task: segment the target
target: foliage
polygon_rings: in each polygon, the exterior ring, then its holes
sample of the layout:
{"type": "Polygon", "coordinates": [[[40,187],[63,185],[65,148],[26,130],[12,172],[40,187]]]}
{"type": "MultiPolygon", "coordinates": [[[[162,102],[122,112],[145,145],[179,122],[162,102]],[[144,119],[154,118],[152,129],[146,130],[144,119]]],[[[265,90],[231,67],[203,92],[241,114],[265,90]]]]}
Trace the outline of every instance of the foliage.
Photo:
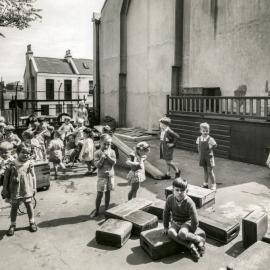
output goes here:
{"type": "MultiPolygon", "coordinates": [[[[38,19],[42,18],[40,14],[41,9],[38,9],[34,7],[35,0],[0,0],[0,27],[13,27],[17,28],[21,30],[30,27],[30,23],[38,19]]],[[[1,32],[0,33],[1,36],[4,36],[1,32]]]]}

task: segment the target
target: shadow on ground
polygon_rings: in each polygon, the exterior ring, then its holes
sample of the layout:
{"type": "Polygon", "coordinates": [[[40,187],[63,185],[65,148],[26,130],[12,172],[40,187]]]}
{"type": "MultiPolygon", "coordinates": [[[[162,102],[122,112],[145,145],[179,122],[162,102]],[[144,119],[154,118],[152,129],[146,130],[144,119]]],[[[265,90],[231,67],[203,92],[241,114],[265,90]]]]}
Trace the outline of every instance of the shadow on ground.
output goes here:
{"type": "Polygon", "coordinates": [[[93,248],[107,251],[111,251],[119,249],[119,248],[109,246],[101,245],[97,243],[95,238],[93,238],[87,245],[87,247],[89,247],[93,248]]]}
{"type": "Polygon", "coordinates": [[[55,227],[59,226],[75,224],[85,222],[90,220],[90,219],[89,215],[79,215],[81,216],[69,217],[68,217],[56,219],[45,221],[38,224],[38,227],[42,228],[51,227],[55,227]]]}

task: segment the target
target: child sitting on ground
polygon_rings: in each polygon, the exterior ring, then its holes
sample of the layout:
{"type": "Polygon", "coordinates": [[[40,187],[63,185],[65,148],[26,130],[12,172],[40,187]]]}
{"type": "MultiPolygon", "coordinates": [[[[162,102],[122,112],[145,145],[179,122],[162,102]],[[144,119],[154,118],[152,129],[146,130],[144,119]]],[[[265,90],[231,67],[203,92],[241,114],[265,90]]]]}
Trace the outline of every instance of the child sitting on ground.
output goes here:
{"type": "Polygon", "coordinates": [[[171,167],[175,172],[175,178],[179,177],[181,173],[180,169],[179,169],[173,161],[173,154],[177,139],[179,138],[179,135],[172,130],[171,130],[169,126],[171,122],[171,119],[167,117],[164,117],[159,120],[160,124],[161,133],[160,136],[160,159],[164,159],[166,163],[167,167],[167,172],[163,179],[171,179],[170,172],[171,167]]]}
{"type": "Polygon", "coordinates": [[[8,166],[5,172],[4,179],[3,189],[2,193],[2,197],[8,200],[11,204],[11,211],[10,215],[11,219],[11,223],[10,227],[7,232],[7,236],[13,236],[16,228],[16,221],[18,208],[20,203],[23,202],[27,210],[30,226],[30,232],[37,232],[37,227],[34,220],[34,212],[32,204],[32,199],[36,191],[36,178],[32,161],[30,159],[31,149],[22,143],[17,147],[17,151],[18,157],[15,161],[8,166]]]}
{"type": "Polygon", "coordinates": [[[200,126],[200,131],[202,135],[201,136],[197,138],[196,143],[198,145],[199,159],[199,165],[203,167],[204,169],[204,182],[202,186],[202,187],[207,188],[209,188],[208,181],[209,177],[211,181],[211,183],[210,190],[216,190],[216,181],[213,169],[215,165],[213,149],[214,149],[218,146],[216,142],[213,138],[209,136],[210,127],[208,123],[201,123],[200,126]]]}
{"type": "Polygon", "coordinates": [[[114,188],[114,166],[116,162],[116,158],[114,150],[111,149],[111,145],[112,139],[108,134],[102,134],[100,138],[100,149],[94,153],[94,157],[95,165],[98,169],[97,195],[96,200],[96,210],[94,216],[99,216],[99,210],[101,202],[103,196],[103,192],[105,192],[105,209],[107,210],[109,206],[110,200],[110,193],[114,188]]]}
{"type": "Polygon", "coordinates": [[[127,165],[130,166],[131,170],[129,172],[127,176],[128,181],[131,186],[131,190],[128,194],[128,200],[130,200],[134,198],[136,198],[137,192],[139,188],[140,184],[141,181],[142,183],[145,179],[145,172],[144,161],[145,161],[150,150],[150,145],[146,142],[140,142],[135,146],[135,151],[130,154],[126,162],[127,165]]]}
{"type": "Polygon", "coordinates": [[[64,123],[62,124],[58,130],[59,131],[61,135],[61,139],[64,141],[68,135],[74,132],[74,128],[70,121],[71,121],[71,118],[68,116],[67,115],[64,119],[64,123]]]}
{"type": "Polygon", "coordinates": [[[198,261],[197,260],[203,255],[205,247],[205,239],[195,234],[199,222],[196,208],[195,204],[192,200],[187,194],[187,188],[188,186],[187,181],[181,178],[176,178],[173,182],[173,194],[169,195],[166,201],[165,207],[163,215],[164,234],[168,234],[169,237],[175,241],[185,246],[189,249],[194,260],[198,261]],[[170,218],[171,216],[171,225],[169,228],[170,218]]]}
{"type": "Polygon", "coordinates": [[[49,159],[49,161],[53,163],[53,165],[55,173],[55,179],[57,179],[58,175],[58,167],[60,167],[63,171],[64,175],[66,171],[66,168],[63,162],[63,155],[62,153],[64,149],[64,145],[63,142],[60,137],[61,135],[58,130],[54,131],[54,139],[51,140],[48,147],[49,159]]]}
{"type": "Polygon", "coordinates": [[[86,163],[88,168],[88,170],[85,175],[92,175],[92,174],[96,168],[95,169],[94,160],[94,154],[95,148],[94,143],[92,137],[92,130],[89,128],[85,128],[83,131],[84,139],[82,148],[79,156],[79,160],[86,163]]]}

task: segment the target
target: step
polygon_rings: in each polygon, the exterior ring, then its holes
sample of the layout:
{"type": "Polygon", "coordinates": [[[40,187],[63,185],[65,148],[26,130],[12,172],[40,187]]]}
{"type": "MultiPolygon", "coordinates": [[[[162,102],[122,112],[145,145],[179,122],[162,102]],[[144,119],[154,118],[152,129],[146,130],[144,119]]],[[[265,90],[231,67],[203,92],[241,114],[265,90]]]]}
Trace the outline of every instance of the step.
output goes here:
{"type": "MultiPolygon", "coordinates": [[[[196,138],[200,136],[200,133],[198,132],[192,131],[188,131],[184,129],[180,128],[173,128],[174,131],[180,135],[180,136],[184,134],[196,136],[196,138]]],[[[231,137],[226,135],[222,135],[210,132],[212,133],[209,135],[216,139],[221,139],[229,141],[231,137]]]]}
{"type": "MultiPolygon", "coordinates": [[[[198,126],[191,126],[187,125],[177,124],[172,123],[171,126],[171,127],[173,130],[180,127],[183,129],[197,132],[200,132],[198,126]]],[[[210,132],[213,133],[215,133],[223,135],[230,135],[230,130],[226,130],[216,129],[210,128],[210,132]]]]}
{"type": "MultiPolygon", "coordinates": [[[[178,117],[171,116],[172,123],[177,123],[182,124],[180,123],[187,125],[196,126],[200,127],[199,126],[202,122],[197,121],[193,121],[192,118],[189,120],[184,120],[178,117]]],[[[211,128],[226,130],[230,129],[230,125],[222,124],[209,121],[210,128],[213,127],[211,128]]],[[[209,119],[206,119],[206,123],[207,121],[209,119]]]]}
{"type": "MultiPolygon", "coordinates": [[[[188,138],[182,137],[181,138],[178,142],[179,144],[183,143],[187,143],[194,144],[197,146],[196,144],[196,140],[188,138]]],[[[217,141],[218,146],[217,149],[224,150],[224,151],[228,150],[228,151],[230,150],[230,146],[228,143],[227,145],[223,144],[219,141],[217,141]]]]}

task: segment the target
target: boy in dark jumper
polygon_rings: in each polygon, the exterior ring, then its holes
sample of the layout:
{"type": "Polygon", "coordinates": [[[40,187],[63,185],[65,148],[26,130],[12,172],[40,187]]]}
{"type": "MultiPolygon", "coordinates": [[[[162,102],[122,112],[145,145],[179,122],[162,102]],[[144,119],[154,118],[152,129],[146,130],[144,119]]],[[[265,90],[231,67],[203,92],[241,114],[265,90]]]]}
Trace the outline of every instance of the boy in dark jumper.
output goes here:
{"type": "Polygon", "coordinates": [[[199,221],[195,204],[192,200],[187,194],[187,181],[181,178],[176,178],[173,182],[173,195],[168,196],[163,214],[164,234],[168,234],[169,237],[175,241],[187,247],[190,251],[193,259],[197,261],[203,255],[205,247],[205,239],[195,234],[194,234],[198,226],[199,221]],[[172,225],[169,227],[170,220],[172,225]],[[171,221],[170,218],[170,213],[171,215],[171,221]]]}

